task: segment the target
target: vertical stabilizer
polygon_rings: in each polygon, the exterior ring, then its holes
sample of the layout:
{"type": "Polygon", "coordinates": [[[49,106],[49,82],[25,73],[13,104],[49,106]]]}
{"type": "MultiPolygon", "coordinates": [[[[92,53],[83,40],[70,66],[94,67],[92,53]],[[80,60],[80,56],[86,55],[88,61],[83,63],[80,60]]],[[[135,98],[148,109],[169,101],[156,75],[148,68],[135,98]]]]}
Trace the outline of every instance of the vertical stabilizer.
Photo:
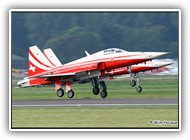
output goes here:
{"type": "Polygon", "coordinates": [[[55,67],[48,61],[48,60],[40,50],[37,46],[31,46],[33,47],[29,47],[29,54],[28,69],[28,76],[33,76],[40,73],[51,69],[55,67]]]}
{"type": "Polygon", "coordinates": [[[49,48],[44,50],[44,54],[51,64],[58,67],[58,66],[62,66],[62,64],[61,63],[52,50],[52,49],[49,48]]]}

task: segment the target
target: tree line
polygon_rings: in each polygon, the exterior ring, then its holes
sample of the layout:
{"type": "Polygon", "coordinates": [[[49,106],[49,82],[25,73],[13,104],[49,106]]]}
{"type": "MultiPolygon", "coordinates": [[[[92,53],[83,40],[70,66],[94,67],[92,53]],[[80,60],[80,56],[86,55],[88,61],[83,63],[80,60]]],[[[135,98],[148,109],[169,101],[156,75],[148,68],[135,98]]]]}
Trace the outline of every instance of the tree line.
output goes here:
{"type": "Polygon", "coordinates": [[[76,59],[85,56],[85,50],[92,54],[106,48],[120,48],[129,51],[167,51],[172,52],[166,56],[168,58],[178,58],[178,54],[179,40],[178,42],[179,27],[178,12],[12,12],[12,22],[11,26],[12,32],[12,53],[23,57],[27,59],[28,55],[28,46],[37,45],[41,49],[52,48],[62,63],[65,63],[76,59]]]}

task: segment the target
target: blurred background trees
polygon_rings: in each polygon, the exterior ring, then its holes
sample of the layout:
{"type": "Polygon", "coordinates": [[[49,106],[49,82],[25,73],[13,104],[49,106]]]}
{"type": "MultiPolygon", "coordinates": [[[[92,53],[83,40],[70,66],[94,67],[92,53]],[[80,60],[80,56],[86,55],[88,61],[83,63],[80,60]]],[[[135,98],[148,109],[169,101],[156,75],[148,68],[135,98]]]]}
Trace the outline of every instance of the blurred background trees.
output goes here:
{"type": "Polygon", "coordinates": [[[169,58],[178,58],[178,22],[178,12],[114,12],[116,13],[110,12],[106,13],[102,12],[96,13],[98,12],[79,12],[81,13],[73,12],[49,12],[45,13],[31,12],[12,12],[12,53],[28,59],[28,46],[37,45],[40,49],[51,48],[63,64],[64,63],[86,56],[84,52],[86,50],[91,54],[106,48],[120,48],[129,51],[168,51],[172,52],[166,56],[169,58]]]}

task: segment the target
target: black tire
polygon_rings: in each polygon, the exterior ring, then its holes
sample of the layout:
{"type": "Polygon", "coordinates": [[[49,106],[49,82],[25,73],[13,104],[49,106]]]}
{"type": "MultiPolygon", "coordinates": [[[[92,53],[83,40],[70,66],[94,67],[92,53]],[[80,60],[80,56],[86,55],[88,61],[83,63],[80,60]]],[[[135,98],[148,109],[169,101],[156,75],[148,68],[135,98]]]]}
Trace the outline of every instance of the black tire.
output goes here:
{"type": "Polygon", "coordinates": [[[100,95],[101,95],[102,98],[106,98],[107,96],[107,91],[106,90],[102,90],[100,95]]]}
{"type": "Polygon", "coordinates": [[[136,90],[138,93],[142,92],[142,88],[143,87],[139,86],[136,88],[136,90]]]}
{"type": "Polygon", "coordinates": [[[92,91],[94,95],[98,95],[100,91],[101,90],[97,87],[94,87],[92,90],[92,91]]]}
{"type": "Polygon", "coordinates": [[[132,79],[130,82],[130,84],[132,87],[136,86],[136,81],[132,79]]]}
{"type": "Polygon", "coordinates": [[[61,88],[57,90],[57,96],[60,97],[64,96],[64,90],[61,88]]]}
{"type": "Polygon", "coordinates": [[[67,94],[68,98],[73,98],[74,96],[74,91],[72,90],[68,91],[67,94]]]}

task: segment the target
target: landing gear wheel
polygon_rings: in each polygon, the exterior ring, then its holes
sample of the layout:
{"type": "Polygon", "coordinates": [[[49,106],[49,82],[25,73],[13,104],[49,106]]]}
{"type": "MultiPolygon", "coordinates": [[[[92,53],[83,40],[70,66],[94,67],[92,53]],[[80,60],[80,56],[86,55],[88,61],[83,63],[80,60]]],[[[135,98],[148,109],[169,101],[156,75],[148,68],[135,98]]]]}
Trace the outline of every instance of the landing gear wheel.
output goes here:
{"type": "Polygon", "coordinates": [[[136,84],[136,81],[132,79],[130,82],[130,84],[133,88],[136,84]]]}
{"type": "Polygon", "coordinates": [[[102,98],[106,98],[107,96],[107,91],[106,90],[102,90],[100,95],[101,95],[102,98]]]}
{"type": "Polygon", "coordinates": [[[64,94],[64,90],[61,88],[57,90],[57,95],[58,97],[62,97],[64,94]]]}
{"type": "Polygon", "coordinates": [[[74,91],[72,90],[68,91],[67,94],[68,98],[73,98],[74,96],[74,91]]]}
{"type": "Polygon", "coordinates": [[[98,95],[100,91],[101,90],[97,87],[94,87],[92,90],[92,91],[94,95],[98,95]]]}
{"type": "Polygon", "coordinates": [[[139,85],[136,89],[139,94],[142,90],[142,87],[140,86],[139,85]]]}

